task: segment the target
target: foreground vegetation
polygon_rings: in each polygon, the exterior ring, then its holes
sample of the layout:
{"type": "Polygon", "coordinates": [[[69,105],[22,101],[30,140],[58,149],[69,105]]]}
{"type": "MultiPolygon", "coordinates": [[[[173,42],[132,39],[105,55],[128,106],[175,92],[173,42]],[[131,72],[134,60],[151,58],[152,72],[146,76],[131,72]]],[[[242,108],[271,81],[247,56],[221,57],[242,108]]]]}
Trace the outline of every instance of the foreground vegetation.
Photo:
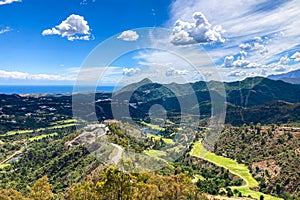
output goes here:
{"type": "Polygon", "coordinates": [[[125,173],[116,169],[113,167],[109,167],[105,169],[96,169],[91,175],[87,176],[84,182],[76,183],[63,193],[54,194],[52,191],[52,186],[49,182],[47,177],[45,176],[37,180],[33,186],[29,189],[30,191],[27,196],[12,189],[0,190],[0,199],[14,199],[23,200],[27,199],[38,200],[62,199],[77,200],[87,199],[88,200],[107,200],[124,199],[133,200],[146,199],[150,200],[161,199],[185,199],[204,200],[208,200],[208,198],[197,190],[196,186],[192,184],[192,180],[185,175],[184,174],[176,175],[163,176],[145,172],[146,173],[133,174],[125,173]]]}

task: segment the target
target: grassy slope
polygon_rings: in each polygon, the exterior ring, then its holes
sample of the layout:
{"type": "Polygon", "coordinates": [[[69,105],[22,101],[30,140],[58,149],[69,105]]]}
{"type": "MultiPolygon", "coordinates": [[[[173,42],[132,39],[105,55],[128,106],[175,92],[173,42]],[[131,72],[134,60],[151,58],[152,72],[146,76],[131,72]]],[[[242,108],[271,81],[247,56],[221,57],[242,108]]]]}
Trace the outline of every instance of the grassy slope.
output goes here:
{"type": "Polygon", "coordinates": [[[166,156],[166,152],[158,150],[148,150],[143,152],[145,153],[145,154],[151,157],[158,158],[160,158],[162,156],[166,156]]]}
{"type": "Polygon", "coordinates": [[[174,141],[171,139],[162,137],[158,135],[151,134],[147,134],[147,137],[152,137],[156,140],[160,140],[162,138],[163,141],[167,144],[174,144],[174,141]]]}
{"type": "Polygon", "coordinates": [[[78,121],[74,119],[69,119],[67,120],[63,120],[50,123],[50,125],[54,125],[55,127],[55,125],[68,124],[75,123],[78,121]]]}
{"type": "Polygon", "coordinates": [[[12,136],[18,134],[22,134],[33,133],[34,131],[37,132],[48,130],[59,129],[67,128],[68,127],[72,127],[76,125],[75,123],[69,123],[71,124],[66,124],[51,126],[47,128],[41,128],[34,130],[24,130],[10,131],[0,136],[12,136]]]}
{"type": "Polygon", "coordinates": [[[2,169],[10,165],[11,164],[0,164],[0,169],[2,169]]]}
{"type": "Polygon", "coordinates": [[[258,182],[253,178],[248,169],[245,165],[237,163],[237,161],[227,158],[221,156],[217,156],[216,154],[209,152],[202,146],[201,141],[199,141],[194,144],[194,147],[190,153],[192,156],[199,157],[203,159],[213,163],[219,166],[223,167],[227,169],[232,173],[242,178],[246,183],[245,185],[238,187],[231,187],[232,189],[236,189],[242,193],[244,197],[245,196],[251,195],[251,197],[253,197],[257,199],[259,199],[261,195],[263,195],[265,200],[278,200],[282,198],[280,198],[269,195],[264,194],[250,189],[252,187],[258,187],[258,182]]]}
{"type": "Polygon", "coordinates": [[[32,142],[33,141],[40,140],[47,137],[57,136],[59,134],[57,133],[53,133],[51,134],[45,134],[30,138],[28,140],[32,142]]]}

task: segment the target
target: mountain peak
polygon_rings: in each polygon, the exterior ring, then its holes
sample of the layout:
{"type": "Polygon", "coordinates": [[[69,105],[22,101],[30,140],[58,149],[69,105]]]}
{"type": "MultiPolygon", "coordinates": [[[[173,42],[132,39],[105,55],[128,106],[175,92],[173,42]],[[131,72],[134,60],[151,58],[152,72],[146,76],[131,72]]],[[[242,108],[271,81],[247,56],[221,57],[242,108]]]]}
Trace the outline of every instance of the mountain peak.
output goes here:
{"type": "Polygon", "coordinates": [[[149,78],[145,78],[139,82],[137,83],[142,84],[148,84],[153,83],[149,78]]]}

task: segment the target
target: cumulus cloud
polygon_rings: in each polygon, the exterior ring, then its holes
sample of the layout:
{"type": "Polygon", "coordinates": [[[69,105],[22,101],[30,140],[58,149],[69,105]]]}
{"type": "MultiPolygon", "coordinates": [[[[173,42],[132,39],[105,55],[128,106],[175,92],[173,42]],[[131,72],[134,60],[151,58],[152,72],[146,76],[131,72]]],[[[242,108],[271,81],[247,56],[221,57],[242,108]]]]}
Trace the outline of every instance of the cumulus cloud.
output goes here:
{"type": "Polygon", "coordinates": [[[249,43],[243,43],[239,45],[241,46],[239,46],[241,50],[246,51],[256,51],[260,53],[260,54],[264,56],[265,55],[268,53],[268,49],[263,43],[263,41],[261,37],[255,37],[255,41],[258,41],[251,44],[249,43]]]}
{"type": "Polygon", "coordinates": [[[289,62],[290,62],[290,58],[286,57],[288,56],[285,56],[281,57],[279,61],[274,63],[272,63],[266,67],[276,72],[283,72],[287,71],[289,62]]]}
{"type": "Polygon", "coordinates": [[[1,5],[10,4],[16,2],[21,2],[21,0],[0,0],[0,7],[1,5]]]}
{"type": "Polygon", "coordinates": [[[71,41],[78,40],[89,40],[93,39],[91,34],[90,32],[90,28],[87,21],[85,20],[83,16],[72,14],[67,19],[63,21],[58,25],[53,28],[44,30],[42,33],[43,36],[50,35],[60,35],[61,37],[65,37],[69,40],[71,41]]]}
{"type": "Polygon", "coordinates": [[[136,74],[142,70],[139,68],[123,68],[123,75],[128,76],[132,76],[136,74]]]}
{"type": "Polygon", "coordinates": [[[139,36],[137,33],[137,32],[130,30],[128,30],[123,32],[116,38],[121,39],[125,41],[134,41],[138,40],[139,36]]]}
{"type": "Polygon", "coordinates": [[[0,29],[0,34],[3,34],[12,30],[10,27],[5,27],[4,29],[0,29]]]}
{"type": "Polygon", "coordinates": [[[166,71],[166,76],[170,77],[171,76],[178,76],[179,74],[179,76],[183,75],[187,75],[188,73],[188,71],[186,70],[177,70],[173,68],[169,69],[166,71]]]}
{"type": "Polygon", "coordinates": [[[9,79],[26,80],[49,80],[58,81],[69,80],[73,80],[74,78],[72,77],[60,75],[42,74],[31,74],[23,72],[13,71],[0,70],[0,78],[5,79],[9,79]]]}
{"type": "Polygon", "coordinates": [[[288,65],[288,64],[290,61],[290,59],[286,56],[282,57],[281,57],[278,63],[280,65],[288,65]]]}
{"type": "Polygon", "coordinates": [[[234,57],[232,56],[226,56],[224,60],[224,62],[222,66],[228,68],[232,67],[234,59],[234,57]]]}
{"type": "Polygon", "coordinates": [[[232,67],[243,68],[251,68],[252,66],[250,61],[246,60],[243,60],[239,59],[235,61],[234,61],[232,65],[234,66],[232,67]]]}
{"type": "Polygon", "coordinates": [[[263,39],[261,37],[257,36],[253,38],[255,39],[253,40],[257,40],[256,41],[261,43],[262,41],[263,43],[263,39]]]}
{"type": "Polygon", "coordinates": [[[252,48],[251,44],[247,43],[242,43],[242,45],[241,43],[239,47],[243,50],[251,50],[252,48]]]}
{"type": "Polygon", "coordinates": [[[300,52],[297,52],[295,53],[291,56],[292,60],[293,58],[295,62],[300,62],[300,52]]]}
{"type": "Polygon", "coordinates": [[[257,53],[261,53],[265,57],[262,59],[257,57],[255,53],[257,52],[249,53],[248,58],[264,64],[271,63],[279,59],[281,54],[291,51],[293,54],[295,50],[295,44],[299,41],[300,33],[300,22],[299,18],[300,12],[300,5],[298,0],[280,1],[274,1],[270,0],[262,1],[247,1],[247,3],[243,0],[228,1],[212,0],[208,1],[190,0],[175,0],[170,7],[170,19],[167,25],[171,26],[179,19],[183,21],[189,21],[191,13],[201,10],[211,24],[220,24],[226,31],[226,40],[230,41],[223,44],[221,48],[217,46],[209,47],[206,49],[211,58],[216,62],[228,55],[234,55],[239,49],[239,45],[251,41],[251,45],[255,42],[263,44],[268,47],[257,53]]]}
{"type": "Polygon", "coordinates": [[[263,44],[262,44],[255,42],[253,48],[254,51],[258,51],[260,54],[264,56],[265,55],[269,52],[268,51],[267,47],[263,44]]]}
{"type": "Polygon", "coordinates": [[[233,56],[226,56],[224,59],[224,61],[222,67],[227,68],[256,68],[262,66],[261,64],[258,64],[245,59],[240,57],[239,57],[235,61],[233,56]]]}
{"type": "Polygon", "coordinates": [[[184,45],[200,43],[222,42],[226,41],[225,40],[221,35],[225,32],[224,31],[221,26],[217,25],[218,26],[212,26],[208,21],[206,17],[200,12],[196,12],[193,14],[193,18],[194,22],[188,22],[180,20],[177,20],[172,31],[172,35],[170,36],[170,40],[173,44],[178,45],[184,45]]]}
{"type": "Polygon", "coordinates": [[[227,75],[230,77],[244,77],[248,74],[246,72],[242,71],[234,71],[230,73],[227,75]]]}

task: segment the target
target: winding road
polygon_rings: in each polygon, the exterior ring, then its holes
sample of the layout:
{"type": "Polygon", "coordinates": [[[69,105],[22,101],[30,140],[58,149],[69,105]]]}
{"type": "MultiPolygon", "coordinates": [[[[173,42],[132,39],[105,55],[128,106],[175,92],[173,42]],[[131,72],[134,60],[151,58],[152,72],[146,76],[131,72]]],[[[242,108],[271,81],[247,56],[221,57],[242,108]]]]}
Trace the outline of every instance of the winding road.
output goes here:
{"type": "Polygon", "coordinates": [[[119,145],[112,143],[110,144],[115,147],[116,150],[117,148],[118,153],[117,151],[117,155],[113,156],[111,160],[115,165],[117,165],[122,156],[123,151],[122,147],[119,146],[119,145]]]}

